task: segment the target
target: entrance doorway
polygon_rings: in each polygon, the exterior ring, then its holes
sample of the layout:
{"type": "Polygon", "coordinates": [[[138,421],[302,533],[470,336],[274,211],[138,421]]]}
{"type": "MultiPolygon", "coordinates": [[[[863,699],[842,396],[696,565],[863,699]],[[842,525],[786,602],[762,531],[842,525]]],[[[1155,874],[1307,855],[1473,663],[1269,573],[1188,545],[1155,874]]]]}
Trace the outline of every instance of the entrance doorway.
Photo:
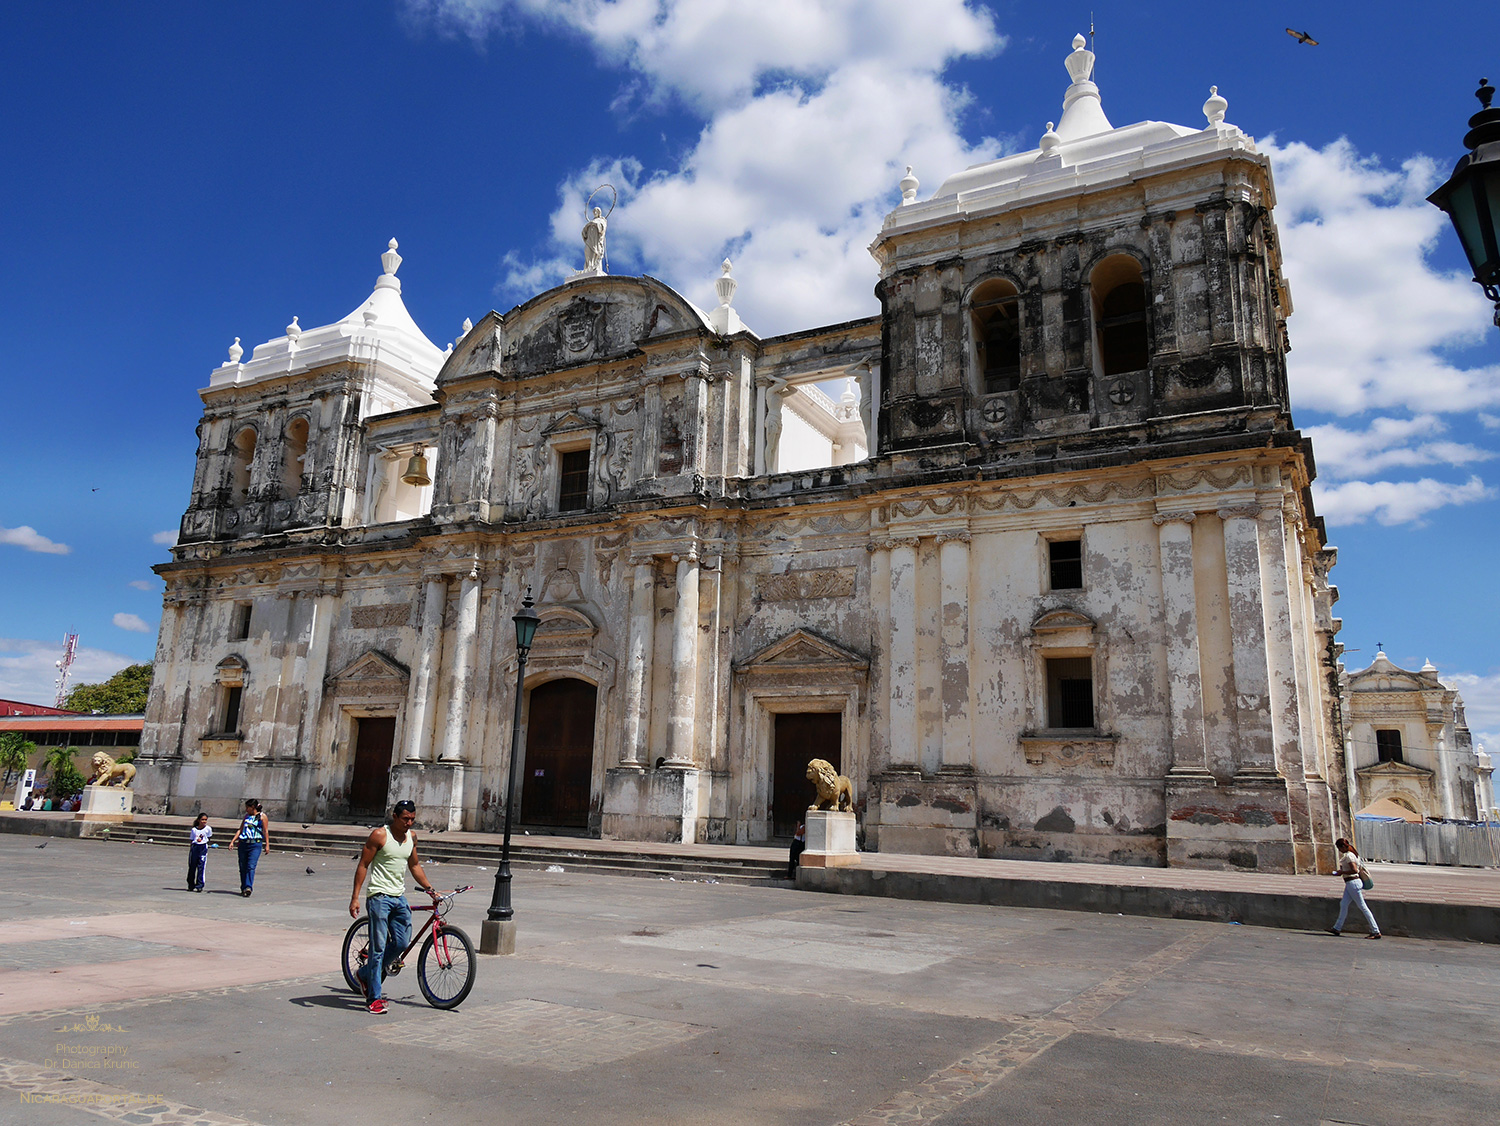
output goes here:
{"type": "Polygon", "coordinates": [[[791,837],[815,796],[813,784],[806,779],[807,762],[815,757],[825,759],[841,772],[841,714],[837,712],[777,713],[774,717],[771,793],[772,835],[776,837],[791,837]]]}
{"type": "Polygon", "coordinates": [[[353,768],[349,793],[350,815],[355,816],[378,816],[384,813],[388,796],[392,751],[394,745],[395,717],[361,717],[355,719],[353,768]]]}
{"type": "Polygon", "coordinates": [[[578,679],[562,679],[544,683],[531,689],[521,796],[521,821],[531,825],[577,828],[588,827],[594,742],[596,686],[578,679]]]}

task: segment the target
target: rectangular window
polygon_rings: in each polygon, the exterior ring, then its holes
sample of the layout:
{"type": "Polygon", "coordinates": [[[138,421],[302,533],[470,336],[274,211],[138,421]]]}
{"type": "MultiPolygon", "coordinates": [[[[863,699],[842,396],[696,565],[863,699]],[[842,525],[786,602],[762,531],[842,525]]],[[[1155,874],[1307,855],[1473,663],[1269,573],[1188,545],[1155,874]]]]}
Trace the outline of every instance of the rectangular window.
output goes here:
{"type": "Polygon", "coordinates": [[[1083,585],[1081,546],[1081,540],[1059,540],[1049,542],[1050,585],[1052,590],[1082,589],[1083,585]]]}
{"type": "Polygon", "coordinates": [[[247,640],[250,636],[251,619],[253,607],[251,603],[237,603],[234,607],[232,614],[230,640],[247,640]]]}
{"type": "Polygon", "coordinates": [[[560,456],[560,483],[559,511],[563,512],[584,510],[588,507],[589,449],[562,452],[560,456]]]}
{"type": "Polygon", "coordinates": [[[1397,729],[1377,729],[1375,734],[1379,762],[1388,762],[1403,763],[1401,732],[1397,729]]]}
{"type": "Polygon", "coordinates": [[[1046,660],[1048,697],[1047,702],[1047,722],[1049,728],[1092,729],[1094,725],[1092,666],[1091,658],[1085,657],[1051,658],[1046,660]]]}
{"type": "Polygon", "coordinates": [[[221,725],[221,732],[227,734],[236,733],[238,729],[242,690],[241,686],[235,686],[224,689],[223,712],[223,721],[221,725]]]}

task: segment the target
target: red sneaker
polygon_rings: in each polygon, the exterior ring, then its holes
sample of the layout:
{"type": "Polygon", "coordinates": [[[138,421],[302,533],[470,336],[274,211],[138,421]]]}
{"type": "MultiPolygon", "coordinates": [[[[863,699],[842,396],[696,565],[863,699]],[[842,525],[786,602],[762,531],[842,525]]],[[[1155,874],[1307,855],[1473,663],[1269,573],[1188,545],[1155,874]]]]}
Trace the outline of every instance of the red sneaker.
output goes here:
{"type": "Polygon", "coordinates": [[[386,1006],[386,1001],[382,998],[378,998],[368,1003],[367,1011],[374,1015],[385,1015],[387,1011],[386,1006]]]}

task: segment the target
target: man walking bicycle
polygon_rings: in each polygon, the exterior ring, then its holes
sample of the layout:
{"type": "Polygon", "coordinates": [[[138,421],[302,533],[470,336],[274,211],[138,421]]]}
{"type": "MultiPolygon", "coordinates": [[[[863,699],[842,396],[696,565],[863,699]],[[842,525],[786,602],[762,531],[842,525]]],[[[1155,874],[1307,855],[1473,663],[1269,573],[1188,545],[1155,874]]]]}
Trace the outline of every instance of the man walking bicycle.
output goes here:
{"type": "Polygon", "coordinates": [[[421,865],[416,848],[416,835],[412,827],[416,819],[415,806],[411,800],[401,800],[393,806],[387,826],[374,828],[365,842],[355,875],[349,911],[352,918],[359,916],[359,893],[369,875],[366,903],[369,920],[369,949],[367,963],[360,973],[369,1012],[380,1016],[387,1012],[380,986],[385,975],[400,969],[399,958],[411,939],[411,911],[405,895],[405,872],[409,868],[419,887],[436,900],[440,895],[431,885],[421,865]]]}

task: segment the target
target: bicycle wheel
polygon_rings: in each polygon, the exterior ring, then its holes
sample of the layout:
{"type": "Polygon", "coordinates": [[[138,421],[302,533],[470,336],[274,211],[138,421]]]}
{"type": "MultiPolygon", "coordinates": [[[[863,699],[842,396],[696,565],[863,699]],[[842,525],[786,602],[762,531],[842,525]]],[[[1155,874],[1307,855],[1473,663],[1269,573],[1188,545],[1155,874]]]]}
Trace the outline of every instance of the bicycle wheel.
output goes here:
{"type": "Polygon", "coordinates": [[[444,926],[441,934],[429,934],[422,947],[418,962],[418,982],[423,995],[432,1006],[442,1009],[454,1009],[467,997],[474,983],[477,970],[477,961],[473,945],[468,935],[456,927],[444,926]]]}
{"type": "Polygon", "coordinates": [[[347,930],[342,949],[342,971],[350,990],[363,996],[364,990],[358,975],[367,962],[369,945],[369,916],[361,916],[347,930]]]}

